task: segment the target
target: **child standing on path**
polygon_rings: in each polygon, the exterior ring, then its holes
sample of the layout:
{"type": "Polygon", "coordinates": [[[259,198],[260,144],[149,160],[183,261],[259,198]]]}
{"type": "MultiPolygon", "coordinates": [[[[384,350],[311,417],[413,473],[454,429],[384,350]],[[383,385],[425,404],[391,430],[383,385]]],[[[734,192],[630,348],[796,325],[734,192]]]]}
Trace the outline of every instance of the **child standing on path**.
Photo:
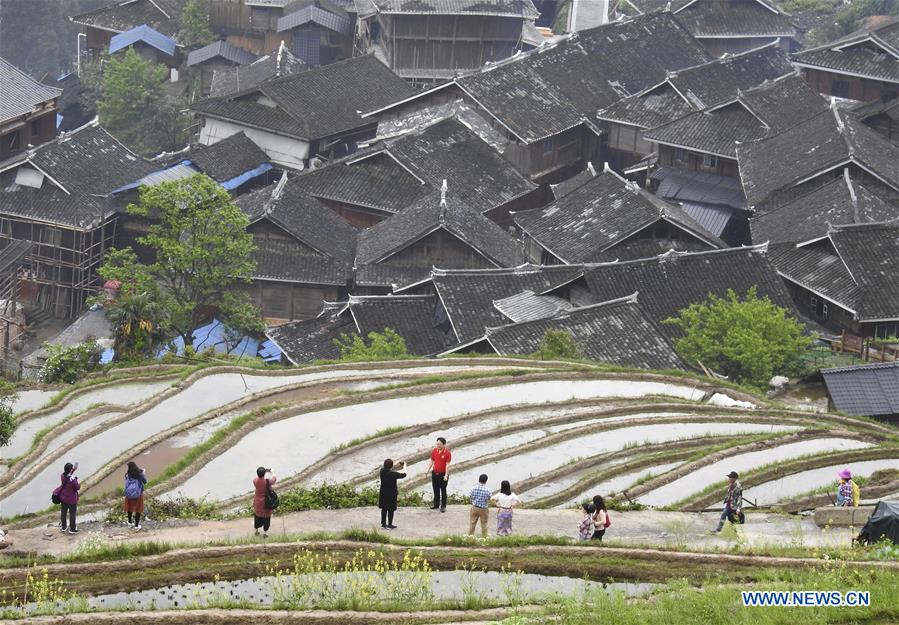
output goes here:
{"type": "Polygon", "coordinates": [[[137,530],[141,530],[141,516],[144,510],[144,501],[143,496],[144,490],[147,480],[144,469],[139,468],[134,461],[128,462],[124,485],[124,509],[127,514],[127,524],[137,530]],[[132,515],[135,517],[132,524],[132,515]]]}
{"type": "Polygon", "coordinates": [[[595,528],[594,516],[596,511],[594,504],[584,504],[583,507],[585,514],[578,527],[578,532],[580,540],[590,540],[594,534],[595,528]]]}
{"type": "Polygon", "coordinates": [[[446,439],[438,436],[436,444],[431,453],[430,461],[426,471],[426,475],[430,472],[434,497],[433,505],[431,507],[432,510],[440,509],[442,513],[446,511],[447,499],[447,488],[449,473],[448,468],[452,458],[450,450],[446,446],[446,439]]]}
{"type": "Polygon", "coordinates": [[[497,515],[497,535],[502,536],[512,535],[512,528],[513,508],[521,504],[521,499],[512,491],[509,481],[503,480],[501,484],[500,492],[493,495],[491,499],[499,509],[497,515]]]}

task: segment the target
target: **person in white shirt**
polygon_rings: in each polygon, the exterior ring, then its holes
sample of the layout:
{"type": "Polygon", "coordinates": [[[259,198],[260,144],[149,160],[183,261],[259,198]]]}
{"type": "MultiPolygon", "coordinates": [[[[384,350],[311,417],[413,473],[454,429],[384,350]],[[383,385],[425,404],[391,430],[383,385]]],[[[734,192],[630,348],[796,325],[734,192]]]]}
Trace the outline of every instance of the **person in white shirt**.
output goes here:
{"type": "Polygon", "coordinates": [[[491,497],[491,501],[498,507],[497,522],[497,535],[502,536],[506,536],[512,534],[512,526],[513,508],[522,504],[521,499],[512,491],[509,481],[503,480],[501,483],[500,491],[491,497]]]}

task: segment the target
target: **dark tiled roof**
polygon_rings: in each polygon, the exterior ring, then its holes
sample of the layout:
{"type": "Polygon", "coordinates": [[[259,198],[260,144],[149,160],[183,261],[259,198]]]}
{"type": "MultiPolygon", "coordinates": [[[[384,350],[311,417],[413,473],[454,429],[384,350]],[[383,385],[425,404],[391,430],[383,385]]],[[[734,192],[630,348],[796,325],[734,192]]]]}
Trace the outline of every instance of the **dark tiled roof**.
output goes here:
{"type": "Polygon", "coordinates": [[[579,173],[557,184],[551,184],[550,187],[553,193],[553,197],[557,200],[567,195],[593,179],[596,175],[595,169],[591,162],[588,162],[587,167],[579,173]]]}
{"type": "Polygon", "coordinates": [[[605,263],[588,267],[584,273],[589,288],[596,302],[620,298],[639,290],[640,306],[647,317],[661,328],[662,332],[671,337],[681,336],[681,331],[674,326],[660,323],[691,304],[704,302],[711,293],[723,298],[729,289],[743,295],[752,287],[757,285],[759,297],[767,296],[776,304],[793,311],[792,299],[769,259],[764,247],[756,246],[697,253],[670,252],[655,258],[615,263],[605,263]]]}
{"type": "Polygon", "coordinates": [[[772,245],[770,249],[771,260],[779,272],[791,281],[800,284],[849,309],[855,311],[859,301],[858,287],[852,276],[826,240],[817,244],[798,247],[790,243],[772,245]]]}
{"type": "Polygon", "coordinates": [[[736,159],[736,142],[743,142],[760,138],[766,135],[766,129],[763,123],[737,102],[724,108],[708,111],[697,112],[654,129],[644,132],[644,138],[649,141],[691,149],[700,152],[736,159]]]}
{"type": "MultiPolygon", "coordinates": [[[[360,272],[356,282],[365,285],[375,284],[369,281],[374,276],[365,276],[365,266],[382,263],[428,234],[441,229],[451,234],[484,257],[489,263],[499,267],[516,266],[524,262],[524,256],[519,246],[508,233],[449,193],[445,203],[441,205],[440,193],[436,192],[424,198],[414,205],[362,232],[359,236],[356,262],[360,272]]],[[[418,274],[409,281],[408,276],[377,283],[385,285],[408,283],[426,276],[432,264],[429,259],[424,259],[422,266],[418,268],[418,274]]],[[[383,280],[386,267],[382,267],[379,277],[383,280]]]]}
{"type": "Polygon", "coordinates": [[[296,179],[296,183],[317,198],[373,209],[389,213],[399,212],[431,191],[432,187],[422,182],[406,170],[387,154],[381,153],[361,160],[346,159],[312,170],[301,173],[296,179]]]}
{"type": "Polygon", "coordinates": [[[485,212],[509,202],[534,190],[536,186],[521,174],[493,148],[482,140],[478,135],[454,118],[450,118],[432,125],[418,133],[411,133],[390,141],[384,146],[388,152],[407,168],[436,189],[441,186],[442,180],[446,179],[453,195],[472,208],[480,212],[485,212]]]}
{"type": "Polygon", "coordinates": [[[510,131],[526,142],[530,143],[571,128],[582,122],[582,116],[562,94],[550,82],[546,81],[527,63],[521,60],[513,60],[470,75],[458,78],[456,82],[467,93],[501,121],[510,131]]]}
{"type": "Polygon", "coordinates": [[[145,24],[150,26],[159,32],[170,37],[174,37],[180,28],[179,17],[186,0],[121,0],[96,10],[74,16],[71,18],[74,23],[115,32],[123,32],[135,27],[145,24]]]}
{"type": "Polygon", "coordinates": [[[793,73],[739,94],[739,101],[769,126],[772,132],[780,132],[808,119],[817,113],[823,112],[827,107],[827,102],[821,95],[811,88],[801,73],[793,73]]]}
{"type": "Polygon", "coordinates": [[[860,288],[861,299],[857,312],[861,320],[887,319],[899,319],[899,230],[899,226],[895,222],[891,225],[871,224],[835,226],[829,237],[860,288]]]}
{"type": "Polygon", "coordinates": [[[696,110],[678,94],[669,84],[665,83],[648,92],[627,97],[599,111],[597,115],[598,119],[632,125],[642,128],[650,128],[661,125],[696,110]]]}
{"type": "Polygon", "coordinates": [[[188,157],[201,171],[217,181],[224,182],[249,171],[269,161],[268,157],[245,133],[240,132],[211,145],[196,145],[192,146],[188,157]]]}
{"type": "Polygon", "coordinates": [[[335,360],[341,355],[334,341],[345,334],[357,335],[355,324],[350,316],[338,314],[345,304],[326,305],[318,317],[313,319],[291,322],[266,329],[266,336],[276,344],[293,364],[309,363],[318,360],[335,360]]]}
{"type": "Polygon", "coordinates": [[[793,55],[794,62],[804,65],[886,81],[899,82],[899,60],[896,55],[899,48],[899,20],[893,19],[872,28],[864,28],[842,38],[824,45],[804,50],[793,55]]]}
{"type": "Polygon", "coordinates": [[[10,168],[0,174],[0,214],[20,216],[32,220],[77,228],[92,228],[120,208],[106,197],[112,190],[152,173],[157,167],[133,154],[99,125],[89,124],[54,141],[43,144],[5,163],[10,168]],[[14,183],[19,166],[34,167],[54,180],[45,179],[39,189],[14,183]]]}
{"type": "Polygon", "coordinates": [[[349,309],[361,336],[366,337],[372,332],[381,332],[390,327],[405,340],[407,349],[410,354],[421,356],[431,355],[443,350],[450,343],[454,342],[452,335],[448,337],[442,330],[435,326],[434,313],[436,299],[434,295],[390,295],[386,296],[359,297],[350,296],[349,309]]]}
{"type": "Polygon", "coordinates": [[[0,58],[0,122],[30,113],[36,106],[62,96],[62,89],[47,86],[35,80],[2,58],[0,58]]]}
{"type": "Polygon", "coordinates": [[[793,69],[781,48],[774,42],[762,47],[739,54],[726,56],[711,62],[674,72],[667,80],[697,108],[706,108],[729,100],[735,97],[739,91],[745,91],[786,74],[792,73],[793,69]]]}
{"type": "Polygon", "coordinates": [[[536,352],[546,331],[564,331],[570,334],[582,357],[591,360],[624,366],[651,369],[682,369],[686,367],[666,338],[643,314],[635,297],[579,308],[560,311],[552,317],[487,329],[486,338],[499,355],[527,355],[536,352]]]}
{"type": "Polygon", "coordinates": [[[280,182],[239,197],[235,202],[247,215],[252,224],[264,219],[276,224],[303,245],[257,240],[257,277],[277,278],[297,282],[344,285],[351,278],[357,233],[355,229],[292,181],[280,182]]]}
{"type": "Polygon", "coordinates": [[[372,124],[371,120],[365,120],[360,117],[360,111],[373,110],[412,94],[411,87],[372,55],[349,59],[281,78],[262,83],[250,90],[232,97],[212,98],[198,102],[191,108],[197,112],[254,126],[308,140],[320,139],[372,124]],[[260,93],[277,103],[275,109],[257,102],[260,93]]]}
{"type": "Polygon", "coordinates": [[[750,223],[753,240],[759,243],[767,241],[773,243],[806,241],[826,235],[830,224],[837,225],[868,222],[881,222],[899,218],[899,208],[893,207],[867,188],[844,175],[774,210],[751,219],[750,223]]]}
{"type": "Polygon", "coordinates": [[[775,13],[757,3],[734,6],[729,3],[699,1],[675,13],[677,18],[695,37],[793,37],[797,32],[789,17],[782,13],[775,13]]]}
{"type": "Polygon", "coordinates": [[[426,14],[500,16],[519,17],[530,19],[534,19],[540,15],[530,0],[494,0],[490,1],[480,0],[357,0],[357,6],[360,14],[365,15],[372,13],[397,14],[426,14]]]}
{"type": "Polygon", "coordinates": [[[283,17],[279,18],[277,24],[278,33],[312,23],[324,27],[334,32],[345,35],[352,35],[353,21],[344,8],[336,5],[326,0],[302,0],[285,8],[283,17]]]}
{"type": "Polygon", "coordinates": [[[483,336],[486,327],[504,325],[510,320],[495,307],[494,302],[526,290],[539,293],[568,282],[579,275],[581,267],[564,265],[544,267],[526,265],[518,268],[483,270],[436,270],[432,272],[432,281],[452,323],[453,328],[460,343],[467,343],[483,336]]]}
{"type": "Polygon", "coordinates": [[[737,151],[742,182],[750,206],[759,206],[775,191],[791,186],[848,162],[853,162],[871,171],[890,185],[899,188],[899,148],[844,111],[835,107],[789,129],[764,139],[739,145],[737,151]]]}
{"type": "Polygon", "coordinates": [[[546,295],[538,295],[528,289],[519,293],[494,301],[494,307],[514,323],[518,323],[551,317],[564,310],[570,310],[574,306],[567,300],[558,296],[546,295]]]}
{"type": "Polygon", "coordinates": [[[861,102],[851,107],[851,113],[863,121],[865,121],[872,117],[883,114],[889,115],[895,119],[899,117],[899,96],[885,101],[881,99],[865,102],[861,102]]]}
{"type": "Polygon", "coordinates": [[[703,228],[679,208],[669,204],[647,192],[634,183],[628,182],[612,171],[605,171],[544,209],[517,213],[514,218],[520,228],[564,263],[577,263],[594,261],[602,258],[602,253],[657,221],[666,220],[705,242],[707,247],[726,247],[725,243],[703,228]]]}
{"type": "Polygon", "coordinates": [[[219,40],[202,47],[189,52],[187,62],[187,66],[193,66],[213,59],[220,58],[231,62],[237,65],[246,65],[252,63],[258,59],[257,55],[251,53],[243,49],[233,45],[223,40],[219,40]]]}
{"type": "Polygon", "coordinates": [[[259,85],[263,82],[281,77],[290,76],[305,70],[309,67],[301,60],[296,57],[284,45],[277,51],[272,53],[244,66],[214,71],[209,94],[214,97],[221,97],[241,92],[259,85]]]}
{"type": "Polygon", "coordinates": [[[736,55],[728,56],[693,67],[671,72],[664,83],[648,91],[626,98],[599,112],[598,118],[630,124],[645,128],[652,128],[677,119],[693,111],[722,103],[736,97],[739,91],[753,88],[791,72],[792,68],[783,51],[774,43],[736,55]]]}
{"type": "Polygon", "coordinates": [[[689,148],[698,151],[736,159],[736,144],[759,139],[788,128],[826,110],[827,106],[825,100],[812,90],[801,76],[791,73],[779,79],[739,94],[733,103],[696,112],[644,133],[644,138],[661,143],[689,148]]]}
{"type": "Polygon", "coordinates": [[[499,64],[456,79],[456,83],[520,139],[531,143],[575,126],[585,118],[593,119],[597,110],[609,106],[622,98],[639,92],[664,80],[667,72],[709,61],[708,54],[668,13],[657,13],[623,20],[580,32],[577,36],[550,47],[524,54],[499,64]]]}
{"type": "Polygon", "coordinates": [[[821,370],[830,397],[836,409],[845,413],[858,416],[874,416],[899,414],[899,363],[882,363],[851,366],[821,370]]]}

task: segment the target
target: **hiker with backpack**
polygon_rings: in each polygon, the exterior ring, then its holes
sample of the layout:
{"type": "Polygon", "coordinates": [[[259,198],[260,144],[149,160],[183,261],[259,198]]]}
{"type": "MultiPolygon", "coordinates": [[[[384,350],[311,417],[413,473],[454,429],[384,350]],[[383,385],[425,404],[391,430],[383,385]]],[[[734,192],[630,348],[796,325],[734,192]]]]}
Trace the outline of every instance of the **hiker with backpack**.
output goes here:
{"type": "Polygon", "coordinates": [[[270,528],[272,512],[278,506],[278,499],[272,487],[277,482],[277,477],[271,469],[259,466],[256,471],[256,476],[252,481],[255,489],[253,502],[255,535],[260,535],[259,529],[263,528],[263,538],[267,537],[270,528]]]}
{"type": "Polygon", "coordinates": [[[611,520],[608,514],[603,496],[597,495],[593,497],[594,516],[593,514],[595,530],[590,538],[601,542],[606,531],[611,525],[611,520]]]}
{"type": "Polygon", "coordinates": [[[848,468],[841,470],[838,474],[839,482],[838,487],[836,505],[839,507],[857,507],[860,499],[860,490],[858,486],[852,478],[851,472],[848,468]]]}
{"type": "Polygon", "coordinates": [[[136,530],[141,530],[141,517],[144,511],[144,500],[143,495],[145,486],[147,482],[146,474],[144,469],[138,467],[134,461],[129,460],[124,480],[124,509],[127,514],[127,525],[136,530]]]}
{"type": "Polygon", "coordinates": [[[68,463],[64,464],[64,470],[60,477],[61,484],[52,492],[51,501],[61,505],[61,532],[72,534],[79,533],[76,524],[76,512],[79,496],[80,484],[75,473],[79,463],[68,463]]]}
{"type": "Polygon", "coordinates": [[[729,521],[732,525],[738,522],[742,524],[745,518],[742,511],[743,504],[742,499],[742,486],[739,481],[737,472],[732,471],[727,475],[728,481],[728,486],[724,502],[724,507],[720,516],[718,525],[711,533],[717,533],[722,531],[725,521],[729,521]]]}

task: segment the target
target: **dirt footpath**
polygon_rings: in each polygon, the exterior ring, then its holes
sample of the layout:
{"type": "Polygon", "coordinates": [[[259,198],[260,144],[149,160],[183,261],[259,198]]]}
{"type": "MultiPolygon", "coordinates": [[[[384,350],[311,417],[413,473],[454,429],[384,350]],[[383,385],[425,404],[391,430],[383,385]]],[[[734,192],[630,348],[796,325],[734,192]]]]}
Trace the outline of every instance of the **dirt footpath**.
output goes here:
{"type": "MultiPolygon", "coordinates": [[[[60,555],[71,552],[79,542],[100,531],[110,541],[149,541],[182,544],[201,544],[243,539],[252,536],[252,519],[166,523],[147,522],[140,532],[121,525],[107,525],[87,515],[79,521],[80,534],[64,536],[54,526],[12,531],[8,538],[13,543],[5,552],[60,555]]],[[[613,523],[606,534],[606,541],[618,544],[665,546],[679,545],[699,549],[728,548],[736,541],[708,533],[717,524],[717,514],[649,511],[613,512],[609,513],[613,523]]],[[[811,518],[750,512],[742,529],[749,544],[754,546],[775,545],[848,545],[855,530],[836,528],[826,531],[816,527],[811,518]]],[[[288,534],[319,532],[338,532],[355,528],[370,530],[379,529],[379,511],[374,508],[308,511],[274,516],[270,533],[272,539],[288,534]]],[[[399,538],[414,539],[466,533],[468,529],[468,506],[450,506],[445,513],[422,508],[400,508],[395,517],[396,530],[385,530],[399,538]]],[[[513,526],[515,534],[577,537],[577,527],[582,515],[574,510],[534,510],[522,509],[515,512],[513,526]]],[[[495,535],[495,511],[491,510],[489,531],[491,536],[495,535]]]]}

